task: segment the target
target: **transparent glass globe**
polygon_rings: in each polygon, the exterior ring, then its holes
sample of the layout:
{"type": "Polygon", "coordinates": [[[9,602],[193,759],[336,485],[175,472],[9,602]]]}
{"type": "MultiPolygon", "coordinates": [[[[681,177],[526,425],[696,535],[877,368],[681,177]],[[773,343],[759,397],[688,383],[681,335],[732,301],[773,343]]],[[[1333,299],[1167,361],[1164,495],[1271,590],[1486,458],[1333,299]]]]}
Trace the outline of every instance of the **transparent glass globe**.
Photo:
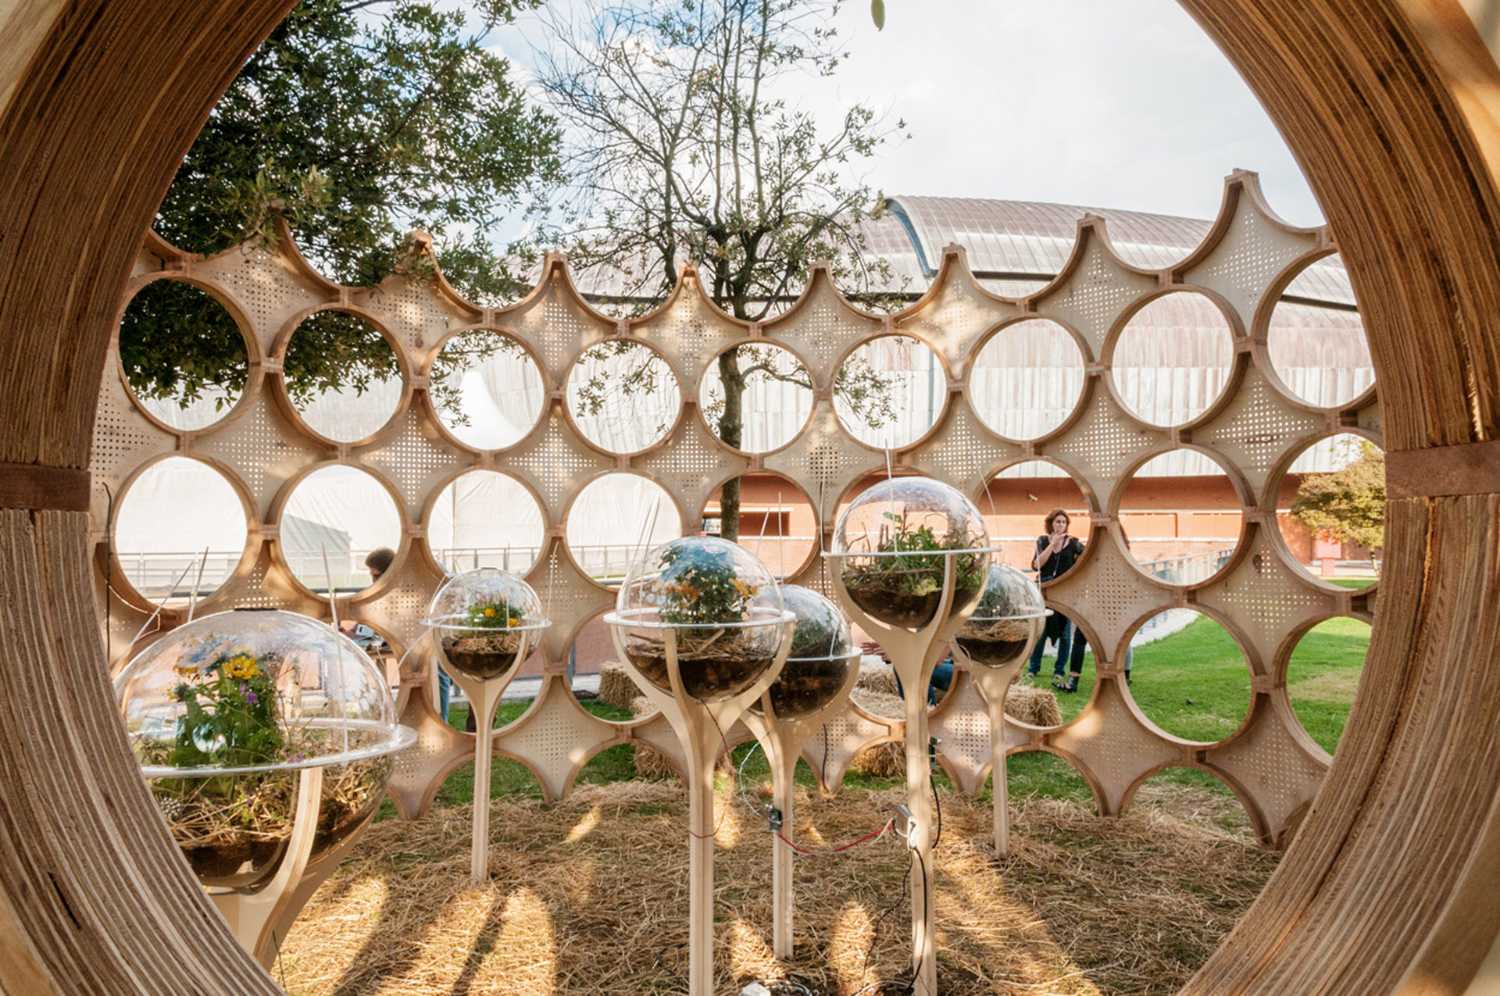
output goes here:
{"type": "Polygon", "coordinates": [[[661,690],[671,693],[667,656],[667,641],[674,640],[681,683],[686,694],[703,702],[719,702],[747,689],[772,665],[780,647],[785,616],[781,593],[770,571],[754,556],[737,545],[716,537],[683,537],[654,548],[632,565],[619,591],[616,611],[607,617],[609,624],[623,629],[627,658],[640,674],[661,690]]]}
{"type": "Polygon", "coordinates": [[[1008,565],[992,563],[987,573],[985,587],[972,614],[961,627],[956,638],[960,648],[976,665],[997,668],[1018,662],[1029,652],[1042,631],[1047,610],[1038,584],[1022,572],[1008,565]]]}
{"type": "Polygon", "coordinates": [[[525,581],[500,569],[485,567],[452,576],[434,595],[425,624],[433,630],[445,664],[469,677],[484,680],[500,677],[521,662],[523,651],[535,646],[541,632],[550,625],[536,592],[525,581]]]}
{"type": "Polygon", "coordinates": [[[872,618],[893,626],[916,629],[932,622],[943,594],[945,561],[952,559],[955,579],[950,618],[966,611],[979,597],[990,558],[988,532],[976,505],[953,487],[929,478],[890,478],[863,491],[838,518],[832,552],[839,558],[843,582],[853,601],[872,618]]]}
{"type": "Polygon", "coordinates": [[[252,891],[275,874],[292,833],[300,769],[325,768],[314,855],[324,852],[356,830],[381,802],[392,765],[390,754],[412,744],[413,734],[397,724],[394,702],[383,671],[351,640],[321,621],[279,610],[237,610],[205,616],[177,628],[137,655],[115,680],[115,691],[128,736],[154,797],[187,859],[205,886],[252,891]]]}
{"type": "MultiPolygon", "coordinates": [[[[789,652],[783,668],[769,689],[772,708],[777,718],[796,718],[812,714],[832,701],[842,687],[850,669],[858,666],[860,651],[853,641],[848,621],[836,604],[816,591],[797,585],[782,585],[781,592],[785,608],[795,616],[796,623],[789,652]]],[[[758,700],[750,708],[759,713],[762,704],[758,700]]]]}

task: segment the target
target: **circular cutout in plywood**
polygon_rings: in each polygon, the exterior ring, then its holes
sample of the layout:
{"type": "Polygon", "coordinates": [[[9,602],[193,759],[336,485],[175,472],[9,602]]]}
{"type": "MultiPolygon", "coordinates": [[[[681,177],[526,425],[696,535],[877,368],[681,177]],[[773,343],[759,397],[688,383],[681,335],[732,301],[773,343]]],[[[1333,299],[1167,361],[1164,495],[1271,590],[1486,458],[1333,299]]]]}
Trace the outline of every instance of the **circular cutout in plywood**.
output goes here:
{"type": "Polygon", "coordinates": [[[1319,408],[1339,408],[1358,398],[1374,385],[1374,368],[1364,327],[1341,256],[1336,254],[1307,264],[1287,286],[1273,308],[1267,328],[1267,347],[1272,366],[1282,385],[1298,400],[1319,408]]]}
{"type": "Polygon", "coordinates": [[[1214,459],[1197,450],[1179,448],[1148,459],[1130,475],[1116,500],[1116,517],[1134,563],[1144,574],[1177,587],[1195,585],[1212,577],[1228,564],[1243,535],[1244,519],[1242,500],[1225,468],[1214,459]]]}
{"type": "Polygon", "coordinates": [[[404,389],[403,370],[394,347],[381,331],[360,315],[340,310],[322,310],[307,317],[297,326],[288,342],[283,359],[282,382],[288,398],[303,423],[315,434],[335,443],[356,443],[372,437],[390,421],[400,404],[404,389]]]}
{"type": "Polygon", "coordinates": [[[547,399],[541,374],[535,359],[521,343],[506,334],[488,329],[475,329],[458,332],[448,338],[434,360],[429,379],[428,395],[439,424],[460,444],[478,450],[492,451],[510,448],[528,435],[544,413],[547,399]]]}
{"type": "Polygon", "coordinates": [[[1001,562],[1026,572],[1038,571],[1041,581],[1051,581],[1062,576],[1076,564],[1091,536],[1090,504],[1081,486],[1064,468],[1050,461],[1038,459],[1011,464],[990,479],[978,505],[988,525],[992,545],[1000,547],[1001,562]],[[1061,511],[1066,520],[1061,531],[1074,541],[1049,551],[1050,537],[1057,529],[1054,520],[1061,511]]]}
{"type": "Polygon", "coordinates": [[[136,404],[161,424],[178,431],[202,431],[221,421],[237,403],[245,389],[249,368],[245,335],[230,313],[213,295],[183,280],[159,279],[146,284],[128,303],[119,327],[119,353],[122,372],[136,404]]]}
{"type": "Polygon", "coordinates": [[[614,339],[596,344],[581,353],[566,378],[566,403],[572,420],[586,440],[598,448],[617,455],[635,454],[665,439],[678,420],[683,403],[678,381],[667,361],[651,347],[634,340],[614,339]]]}
{"type": "Polygon", "coordinates": [[[1282,540],[1292,558],[1305,575],[1354,591],[1367,589],[1378,581],[1385,528],[1385,462],[1382,448],[1361,436],[1349,432],[1324,437],[1303,448],[1277,482],[1274,497],[1277,523],[1282,540]]]}
{"type": "Polygon", "coordinates": [[[899,449],[912,445],[927,435],[940,420],[948,400],[947,371],[933,350],[920,340],[908,335],[885,335],[865,343],[853,350],[838,368],[833,385],[833,404],[839,420],[846,431],[863,444],[878,449],[899,449]]]}
{"type": "Polygon", "coordinates": [[[114,523],[113,554],[128,584],[143,597],[158,604],[175,606],[189,603],[195,591],[199,600],[213,593],[233,574],[244,554],[248,534],[245,506],[238,492],[218,470],[196,459],[172,456],[151,464],[131,482],[121,497],[114,523]]]}
{"type": "Polygon", "coordinates": [[[611,472],[591,480],[578,494],[569,507],[565,519],[565,539],[569,553],[581,572],[602,584],[619,583],[636,559],[646,552],[683,534],[681,515],[675,502],[661,485],[641,475],[625,472],[611,472]]]}
{"type": "Polygon", "coordinates": [[[1059,429],[1072,414],[1081,398],[1086,378],[1084,358],[1076,340],[1062,325],[1046,319],[1030,319],[1003,326],[989,337],[974,358],[968,377],[968,397],[975,414],[986,427],[1004,438],[1022,441],[1039,439],[1059,429]]]}
{"type": "Polygon", "coordinates": [[[813,382],[809,371],[789,349],[768,341],[733,345],[707,366],[699,388],[699,408],[711,432],[722,442],[736,451],[749,454],[763,454],[785,447],[804,429],[811,415],[813,404],[813,382]]]}
{"type": "Polygon", "coordinates": [[[446,485],[434,499],[427,517],[425,540],[433,560],[444,573],[451,574],[490,566],[522,577],[529,573],[547,543],[543,512],[531,491],[513,477],[494,471],[479,469],[467,471],[446,485]]]}
{"type": "Polygon", "coordinates": [[[716,489],[704,508],[702,530],[705,534],[722,536],[733,540],[757,558],[780,580],[798,574],[811,562],[819,547],[820,530],[813,504],[801,487],[782,475],[765,471],[755,471],[733,479],[716,489]],[[725,494],[730,494],[730,507],[726,509],[725,494]]]}
{"type": "Polygon", "coordinates": [[[1108,365],[1116,394],[1125,409],[1146,424],[1162,427],[1182,426],[1199,418],[1219,401],[1230,383],[1235,352],[1232,328],[1223,311],[1208,296],[1192,291],[1178,291],[1155,298],[1132,315],[1108,352],[1108,365]]]}
{"type": "Polygon", "coordinates": [[[1370,641],[1371,625],[1353,617],[1337,617],[1319,623],[1303,634],[1292,651],[1286,669],[1285,684],[1290,704],[1303,730],[1327,752],[1333,755],[1341,738],[1361,676],[1370,641]]]}
{"type": "Polygon", "coordinates": [[[1131,698],[1152,723],[1171,735],[1197,743],[1218,743],[1237,731],[1247,718],[1253,697],[1251,671],[1241,646],[1217,620],[1190,608],[1173,608],[1152,615],[1132,632],[1130,648],[1119,665],[1130,675],[1127,686],[1131,698]]]}
{"type": "Polygon", "coordinates": [[[399,552],[403,537],[403,518],[391,493],[378,479],[360,468],[342,465],[326,465],[311,472],[297,483],[281,510],[279,521],[279,548],[286,567],[300,583],[315,594],[328,596],[330,585],[339,596],[356,594],[375,583],[366,562],[375,551],[399,552]]]}

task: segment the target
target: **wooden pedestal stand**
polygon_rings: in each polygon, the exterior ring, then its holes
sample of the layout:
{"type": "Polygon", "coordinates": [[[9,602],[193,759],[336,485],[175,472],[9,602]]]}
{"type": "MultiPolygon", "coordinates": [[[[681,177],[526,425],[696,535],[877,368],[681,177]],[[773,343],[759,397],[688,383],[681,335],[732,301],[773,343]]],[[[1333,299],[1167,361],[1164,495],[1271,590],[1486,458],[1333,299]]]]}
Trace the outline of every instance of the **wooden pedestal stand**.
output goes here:
{"type": "MultiPolygon", "coordinates": [[[[911,854],[911,892],[914,992],[918,996],[937,996],[933,909],[930,901],[935,889],[932,855],[934,808],[930,762],[927,691],[936,665],[965,618],[965,614],[950,615],[956,578],[954,556],[962,551],[951,551],[945,556],[942,596],[931,622],[917,630],[893,626],[870,617],[851,598],[839,569],[831,571],[834,590],[848,617],[882,645],[904,690],[907,805],[911,817],[906,833],[911,854]]],[[[826,554],[835,559],[839,554],[826,554]]]]}
{"type": "MultiPolygon", "coordinates": [[[[230,891],[210,892],[210,897],[241,945],[254,956],[267,971],[271,970],[282,942],[299,912],[321,884],[338,866],[373,819],[374,811],[341,841],[314,859],[312,855],[322,802],[323,767],[310,767],[298,771],[297,797],[292,832],[277,872],[266,885],[252,893],[230,891]]],[[[415,733],[403,727],[392,753],[410,747],[415,741],[415,733]]]]}
{"type": "Polygon", "coordinates": [[[1008,857],[1009,823],[1008,812],[1007,749],[1005,738],[1005,698],[1011,685],[1021,670],[1040,635],[1039,630],[1027,643],[1024,651],[1018,654],[1013,663],[995,667],[985,666],[972,661],[955,639],[952,647],[955,660],[969,671],[987,705],[992,752],[993,818],[994,843],[997,856],[1008,857]]]}
{"type": "Polygon", "coordinates": [[[690,697],[683,688],[678,666],[676,630],[663,626],[665,657],[671,692],[664,692],[638,672],[627,653],[625,631],[631,625],[614,612],[606,615],[618,653],[642,694],[668,720],[684,749],[689,789],[690,878],[689,991],[692,996],[713,996],[713,938],[714,766],[730,728],[776,679],[789,652],[796,617],[785,611],[779,621],[769,620],[763,625],[779,625],[783,629],[779,652],[765,674],[746,690],[720,702],[708,703],[690,697]]]}
{"type": "MultiPolygon", "coordinates": [[[[831,701],[806,716],[786,718],[775,715],[768,689],[761,697],[760,713],[747,709],[740,718],[761,744],[772,772],[773,784],[773,805],[780,812],[784,836],[793,837],[795,767],[804,747],[828,722],[847,708],[847,701],[859,677],[858,655],[854,654],[844,681],[831,701]]],[[[794,918],[793,849],[786,841],[779,838],[773,842],[773,926],[774,953],[778,959],[791,959],[794,949],[793,922],[794,918]]]]}
{"type": "Polygon", "coordinates": [[[435,629],[432,636],[435,657],[468,698],[476,729],[474,771],[471,858],[471,885],[483,885],[488,879],[489,823],[494,731],[493,722],[504,691],[535,645],[533,631],[522,631],[514,663],[500,676],[488,679],[473,678],[451,665],[442,647],[441,631],[435,629]]]}

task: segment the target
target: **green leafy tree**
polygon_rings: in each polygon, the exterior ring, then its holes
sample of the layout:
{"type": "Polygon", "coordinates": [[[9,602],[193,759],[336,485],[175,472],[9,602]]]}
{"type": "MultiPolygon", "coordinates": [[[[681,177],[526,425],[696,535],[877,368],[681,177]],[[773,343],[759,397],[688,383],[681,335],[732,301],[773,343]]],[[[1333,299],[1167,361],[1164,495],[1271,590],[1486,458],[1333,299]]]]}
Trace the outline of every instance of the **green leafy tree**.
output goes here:
{"type": "MultiPolygon", "coordinates": [[[[858,167],[905,126],[884,124],[869,107],[852,105],[831,129],[781,96],[804,81],[833,75],[843,58],[833,24],[838,0],[587,0],[568,13],[548,17],[550,47],[539,56],[539,79],[570,139],[564,160],[577,194],[546,235],[564,245],[579,272],[608,282],[616,299],[643,308],[666,298],[685,263],[696,263],[714,304],[741,320],[761,321],[801,290],[815,261],[828,260],[840,282],[874,306],[893,303],[869,292],[888,285],[889,267],[871,261],[862,224],[877,201],[876,193],[854,178],[858,167]]],[[[742,444],[744,393],[755,377],[795,380],[810,387],[805,372],[789,372],[748,346],[719,356],[720,392],[713,405],[718,436],[733,447],[742,444]]],[[[877,370],[846,365],[835,390],[868,422],[877,424],[890,413],[888,383],[877,370]]],[[[723,536],[738,538],[739,481],[730,481],[721,491],[723,536]]],[[[626,391],[634,379],[626,376],[615,388],[626,391]]]]}
{"type": "Polygon", "coordinates": [[[1386,495],[1385,486],[1385,460],[1381,450],[1366,440],[1358,443],[1358,456],[1341,469],[1333,472],[1306,474],[1291,507],[1293,517],[1314,532],[1339,542],[1354,542],[1368,549],[1378,558],[1384,544],[1386,495]]]}
{"type": "MultiPolygon", "coordinates": [[[[530,105],[505,60],[483,45],[488,31],[538,0],[475,0],[459,9],[436,0],[304,0],[254,54],[221,100],[182,164],[159,212],[155,227],[167,240],[194,251],[212,252],[249,240],[274,241],[277,213],[286,217],[311,260],[326,274],[345,283],[372,285],[399,268],[422,275],[431,271],[431,258],[404,238],[412,227],[428,231],[444,275],[469,297],[487,303],[511,296],[520,286],[514,257],[501,254],[489,241],[494,225],[533,191],[561,180],[558,125],[545,111],[530,105]]],[[[238,335],[227,315],[162,282],[132,303],[122,324],[121,353],[127,375],[139,394],[194,400],[207,386],[242,386],[245,363],[238,335]]],[[[389,372],[387,350],[358,332],[361,323],[324,319],[319,341],[335,348],[286,369],[292,392],[360,385],[389,372]]]]}

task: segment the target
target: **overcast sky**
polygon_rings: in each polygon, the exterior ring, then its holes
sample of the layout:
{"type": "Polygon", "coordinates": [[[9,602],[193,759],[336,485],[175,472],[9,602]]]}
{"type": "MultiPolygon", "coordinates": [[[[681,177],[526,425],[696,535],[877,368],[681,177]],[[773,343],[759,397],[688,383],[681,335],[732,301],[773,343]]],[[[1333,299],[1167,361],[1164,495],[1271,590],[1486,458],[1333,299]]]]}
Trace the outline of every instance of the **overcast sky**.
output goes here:
{"type": "MultiPolygon", "coordinates": [[[[1295,224],[1320,224],[1321,213],[1284,141],[1232,66],[1175,0],[888,0],[885,31],[875,31],[866,0],[851,0],[838,24],[850,59],[832,80],[809,80],[801,89],[803,105],[832,120],[849,104],[860,101],[907,121],[912,138],[887,147],[865,175],[868,184],[888,194],[965,196],[1050,201],[1210,218],[1217,210],[1223,177],[1235,167],[1258,171],[1272,207],[1295,224]]],[[[525,22],[494,37],[493,42],[524,69],[529,60],[529,44],[542,36],[525,22]]]]}

